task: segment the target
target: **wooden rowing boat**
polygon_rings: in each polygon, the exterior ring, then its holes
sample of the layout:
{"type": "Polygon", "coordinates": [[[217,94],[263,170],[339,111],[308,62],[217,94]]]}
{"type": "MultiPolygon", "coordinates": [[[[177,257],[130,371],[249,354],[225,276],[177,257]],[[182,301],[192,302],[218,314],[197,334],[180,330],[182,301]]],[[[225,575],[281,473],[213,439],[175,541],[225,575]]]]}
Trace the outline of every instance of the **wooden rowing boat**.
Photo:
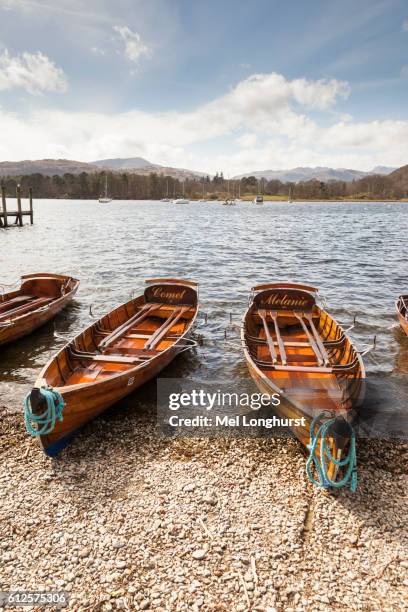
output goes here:
{"type": "MultiPolygon", "coordinates": [[[[317,289],[311,286],[289,283],[273,283],[256,286],[252,290],[252,299],[243,321],[241,336],[249,372],[260,390],[269,395],[279,393],[281,404],[273,409],[281,419],[294,419],[291,429],[305,447],[309,444],[311,423],[321,413],[336,419],[330,435],[329,446],[331,454],[341,460],[349,445],[350,429],[345,423],[352,424],[356,415],[356,410],[363,400],[365,389],[365,372],[362,356],[354,347],[346,333],[341,327],[317,302],[317,289]]],[[[337,468],[333,463],[328,471],[331,478],[337,474],[337,468]]]]}
{"type": "Polygon", "coordinates": [[[399,322],[404,331],[408,336],[408,295],[401,295],[396,301],[396,309],[399,322]]]}
{"type": "Polygon", "coordinates": [[[0,295],[0,346],[29,334],[53,318],[72,300],[79,286],[79,280],[69,276],[47,273],[39,273],[22,276],[20,289],[0,295]]]}
{"type": "Polygon", "coordinates": [[[178,279],[153,279],[145,282],[149,284],[143,294],[118,307],[98,320],[71,341],[51,359],[41,372],[29,397],[29,409],[34,416],[43,413],[45,409],[44,390],[50,387],[63,402],[62,421],[57,421],[51,432],[39,436],[44,451],[51,456],[55,455],[63,448],[78,429],[109,407],[157,375],[181,352],[195,344],[189,337],[198,312],[198,287],[196,283],[178,279]]]}

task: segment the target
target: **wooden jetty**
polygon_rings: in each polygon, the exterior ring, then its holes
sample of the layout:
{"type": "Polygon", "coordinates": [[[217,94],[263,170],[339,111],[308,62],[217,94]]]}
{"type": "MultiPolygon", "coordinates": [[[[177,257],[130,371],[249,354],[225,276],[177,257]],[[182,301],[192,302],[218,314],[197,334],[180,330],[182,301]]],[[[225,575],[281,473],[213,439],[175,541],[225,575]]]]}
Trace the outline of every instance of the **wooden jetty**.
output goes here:
{"type": "Polygon", "coordinates": [[[16,191],[16,200],[17,210],[7,210],[6,190],[3,184],[1,187],[1,198],[0,221],[0,228],[5,228],[11,225],[23,226],[23,217],[26,216],[30,217],[30,223],[33,224],[33,201],[32,188],[30,187],[28,191],[29,203],[29,210],[22,210],[21,193],[21,186],[17,184],[16,191]],[[14,222],[9,223],[9,218],[14,218],[14,222]]]}

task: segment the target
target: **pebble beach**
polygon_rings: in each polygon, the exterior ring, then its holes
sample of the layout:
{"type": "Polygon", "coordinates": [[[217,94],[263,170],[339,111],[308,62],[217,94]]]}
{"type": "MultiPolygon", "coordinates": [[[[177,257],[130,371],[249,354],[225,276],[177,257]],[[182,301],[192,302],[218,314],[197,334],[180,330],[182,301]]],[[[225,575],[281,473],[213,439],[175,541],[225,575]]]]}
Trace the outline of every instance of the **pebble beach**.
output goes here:
{"type": "Polygon", "coordinates": [[[295,439],[171,439],[160,437],[151,411],[126,406],[120,410],[113,409],[87,426],[56,461],[45,457],[36,441],[26,435],[21,414],[2,408],[0,431],[1,541],[0,590],[14,589],[67,591],[71,610],[237,611],[366,610],[407,610],[408,580],[408,558],[407,445],[377,441],[359,441],[359,486],[355,494],[346,491],[330,494],[310,486],[305,474],[305,457],[295,439]]]}

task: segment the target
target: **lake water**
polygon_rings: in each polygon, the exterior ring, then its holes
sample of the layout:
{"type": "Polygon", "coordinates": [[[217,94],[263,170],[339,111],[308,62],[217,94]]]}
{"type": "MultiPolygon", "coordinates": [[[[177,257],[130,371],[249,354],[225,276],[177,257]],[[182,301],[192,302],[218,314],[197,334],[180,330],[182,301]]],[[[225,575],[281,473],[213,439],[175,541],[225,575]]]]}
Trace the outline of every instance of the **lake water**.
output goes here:
{"type": "MultiPolygon", "coordinates": [[[[359,348],[377,338],[377,349],[365,358],[369,384],[366,410],[398,415],[397,433],[403,429],[408,397],[408,341],[396,323],[394,301],[399,294],[408,292],[407,242],[408,230],[408,205],[403,203],[266,203],[263,207],[244,202],[233,208],[214,203],[194,203],[183,205],[155,202],[116,201],[105,205],[90,201],[35,201],[35,225],[0,231],[0,284],[12,284],[23,274],[48,271],[74,275],[82,281],[76,300],[50,324],[11,346],[0,348],[0,403],[16,410],[32,385],[41,367],[56,350],[90,322],[89,305],[98,317],[118,304],[128,300],[132,291],[141,292],[145,278],[172,276],[199,281],[201,310],[208,314],[208,324],[200,329],[206,340],[194,355],[181,355],[164,373],[169,377],[188,377],[199,384],[209,380],[227,380],[232,390],[255,390],[246,368],[237,332],[230,330],[228,340],[224,342],[224,330],[232,313],[233,322],[239,324],[246,307],[250,287],[261,282],[282,280],[301,281],[317,286],[326,298],[332,315],[347,326],[356,315],[357,324],[350,334],[359,348]]],[[[155,405],[148,388],[135,393],[131,401],[155,405]]]]}

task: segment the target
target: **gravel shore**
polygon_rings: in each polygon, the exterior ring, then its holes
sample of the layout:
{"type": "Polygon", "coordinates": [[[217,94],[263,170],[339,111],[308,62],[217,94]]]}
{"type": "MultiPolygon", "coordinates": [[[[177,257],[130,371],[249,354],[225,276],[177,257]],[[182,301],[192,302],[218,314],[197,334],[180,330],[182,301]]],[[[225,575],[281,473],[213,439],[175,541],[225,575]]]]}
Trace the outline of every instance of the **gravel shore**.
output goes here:
{"type": "Polygon", "coordinates": [[[359,445],[359,485],[357,493],[328,494],[309,485],[305,475],[305,459],[295,439],[163,439],[157,432],[151,410],[135,410],[126,404],[121,410],[112,410],[88,426],[58,460],[46,459],[36,442],[26,435],[21,416],[2,409],[0,430],[1,534],[0,589],[65,590],[70,594],[69,610],[255,611],[350,610],[407,610],[408,580],[408,558],[407,445],[362,441],[359,445]]]}

